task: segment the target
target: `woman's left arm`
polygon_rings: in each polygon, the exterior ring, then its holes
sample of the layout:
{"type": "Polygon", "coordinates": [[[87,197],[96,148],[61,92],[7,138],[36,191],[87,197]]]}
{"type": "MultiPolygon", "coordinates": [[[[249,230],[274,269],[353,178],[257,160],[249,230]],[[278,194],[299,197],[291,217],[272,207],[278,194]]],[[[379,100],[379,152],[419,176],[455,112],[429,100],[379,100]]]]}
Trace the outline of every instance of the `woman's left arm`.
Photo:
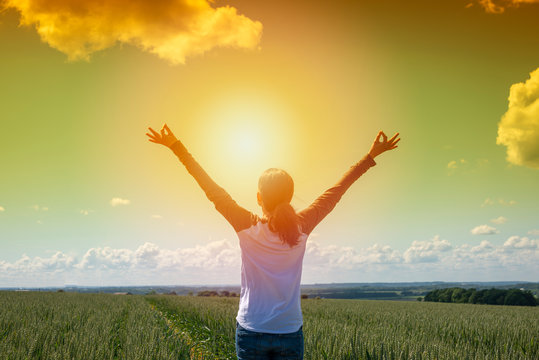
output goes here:
{"type": "Polygon", "coordinates": [[[208,199],[213,202],[216,208],[234,228],[236,232],[249,228],[257,216],[238,205],[225,190],[216,183],[206,172],[187,150],[183,144],[180,142],[165,123],[163,128],[158,132],[149,127],[150,133],[146,133],[150,141],[170,148],[183,164],[187,170],[194,178],[205,193],[208,199]]]}

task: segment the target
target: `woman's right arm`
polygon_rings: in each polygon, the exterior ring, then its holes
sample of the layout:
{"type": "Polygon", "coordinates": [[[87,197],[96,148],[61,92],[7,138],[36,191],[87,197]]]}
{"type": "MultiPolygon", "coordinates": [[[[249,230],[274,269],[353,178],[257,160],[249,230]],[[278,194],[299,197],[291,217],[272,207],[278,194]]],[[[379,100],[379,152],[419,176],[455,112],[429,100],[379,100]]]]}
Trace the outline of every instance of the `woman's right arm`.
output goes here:
{"type": "Polygon", "coordinates": [[[334,208],[342,196],[355,181],[371,167],[377,164],[373,159],[386,151],[391,150],[396,148],[399,141],[398,133],[388,140],[386,135],[380,130],[368,154],[364,156],[361,160],[350,168],[335,185],[327,190],[320,196],[308,207],[298,213],[302,227],[302,232],[309,235],[313,230],[334,208]]]}
{"type": "Polygon", "coordinates": [[[214,203],[215,207],[234,228],[237,232],[250,227],[253,222],[256,222],[256,216],[236,203],[228,193],[213,180],[187,150],[183,144],[177,139],[165,123],[160,133],[150,128],[151,133],[146,134],[150,137],[149,141],[166,146],[172,150],[205,193],[209,200],[214,203]]]}

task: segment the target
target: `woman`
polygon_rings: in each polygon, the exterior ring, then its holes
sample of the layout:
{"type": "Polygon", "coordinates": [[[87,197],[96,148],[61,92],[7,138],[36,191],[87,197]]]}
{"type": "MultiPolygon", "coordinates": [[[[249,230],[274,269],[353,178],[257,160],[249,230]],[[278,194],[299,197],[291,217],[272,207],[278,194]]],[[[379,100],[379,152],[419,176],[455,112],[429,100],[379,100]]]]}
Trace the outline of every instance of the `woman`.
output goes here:
{"type": "Polygon", "coordinates": [[[383,131],[379,132],[368,154],[360,161],[349,169],[336,185],[327,190],[308,207],[297,214],[290,204],[294,189],[293,181],[289,174],[282,170],[272,168],[265,171],[259,179],[257,198],[263,212],[262,218],[239,206],[224,189],[218,186],[207,174],[165,124],[159,133],[150,127],[149,141],[166,146],[172,150],[204,191],[209,200],[213,202],[216,208],[234,228],[239,238],[242,262],[241,271],[241,290],[236,332],[236,350],[238,359],[303,359],[304,344],[303,339],[300,297],[300,284],[303,258],[307,239],[315,227],[334,207],[344,193],[362,174],[375,165],[374,158],[386,151],[396,148],[399,140],[397,132],[389,141],[383,131]]]}

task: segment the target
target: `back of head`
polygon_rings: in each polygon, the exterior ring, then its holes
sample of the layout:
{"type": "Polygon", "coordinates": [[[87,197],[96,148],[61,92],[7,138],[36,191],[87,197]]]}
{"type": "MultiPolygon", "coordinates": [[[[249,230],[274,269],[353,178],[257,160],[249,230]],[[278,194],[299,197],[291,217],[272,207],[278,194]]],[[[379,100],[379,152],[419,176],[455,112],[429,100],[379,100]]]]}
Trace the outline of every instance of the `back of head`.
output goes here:
{"type": "Polygon", "coordinates": [[[295,211],[290,204],[294,190],[294,184],[290,175],[282,169],[270,168],[263,173],[259,179],[258,186],[263,206],[269,217],[269,224],[279,235],[282,241],[288,243],[291,247],[297,244],[300,235],[298,218],[295,211]]]}

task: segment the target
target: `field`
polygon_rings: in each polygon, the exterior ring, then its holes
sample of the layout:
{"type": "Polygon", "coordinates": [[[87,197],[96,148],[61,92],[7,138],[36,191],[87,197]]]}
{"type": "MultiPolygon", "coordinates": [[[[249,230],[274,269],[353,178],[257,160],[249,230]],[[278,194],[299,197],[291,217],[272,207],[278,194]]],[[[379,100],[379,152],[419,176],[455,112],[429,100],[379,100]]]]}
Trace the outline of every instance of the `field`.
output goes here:
{"type": "MultiPolygon", "coordinates": [[[[150,296],[134,296],[99,294],[17,292],[0,292],[0,359],[234,359],[235,314],[238,304],[238,298],[212,298],[158,295],[150,296]]],[[[436,303],[313,299],[303,300],[305,343],[305,359],[539,359],[539,308],[436,303]]]]}

